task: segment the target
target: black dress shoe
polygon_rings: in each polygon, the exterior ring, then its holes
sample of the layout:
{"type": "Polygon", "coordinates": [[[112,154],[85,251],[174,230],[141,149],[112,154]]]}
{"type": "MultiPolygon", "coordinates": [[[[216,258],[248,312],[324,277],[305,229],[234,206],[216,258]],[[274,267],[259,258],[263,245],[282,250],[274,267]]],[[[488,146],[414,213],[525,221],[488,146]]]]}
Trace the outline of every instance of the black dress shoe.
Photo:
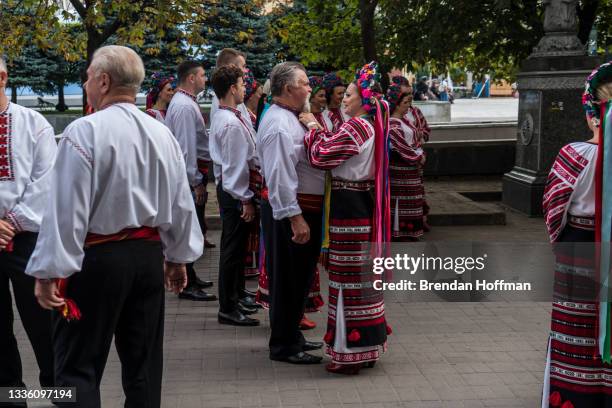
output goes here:
{"type": "Polygon", "coordinates": [[[286,357],[282,357],[270,356],[270,360],[286,362],[293,364],[318,364],[322,361],[322,357],[316,356],[304,352],[300,352],[294,355],[286,357]]]}
{"type": "Polygon", "coordinates": [[[303,348],[303,351],[310,351],[320,349],[322,348],[324,343],[322,342],[317,342],[305,341],[302,348],[303,348]]]}
{"type": "Polygon", "coordinates": [[[196,277],[195,281],[193,283],[194,285],[198,285],[196,286],[201,289],[208,288],[213,286],[213,282],[200,279],[201,278],[196,277]]]}
{"type": "Polygon", "coordinates": [[[252,318],[246,316],[237,310],[230,313],[226,313],[218,312],[218,322],[221,324],[225,324],[239,326],[257,326],[260,324],[259,320],[252,318]]]}
{"type": "Polygon", "coordinates": [[[242,292],[241,296],[244,297],[249,297],[256,298],[256,293],[255,291],[251,291],[247,289],[243,289],[242,292]]]}
{"type": "Polygon", "coordinates": [[[239,303],[244,306],[248,308],[253,308],[257,309],[261,307],[261,305],[257,304],[255,300],[255,298],[247,296],[239,299],[239,303]]]}
{"type": "Polygon", "coordinates": [[[249,315],[254,314],[258,312],[258,309],[245,306],[243,304],[239,303],[238,303],[237,310],[241,312],[241,313],[245,315],[249,315]]]}
{"type": "Polygon", "coordinates": [[[179,299],[183,299],[197,301],[213,301],[217,300],[216,295],[208,293],[197,288],[193,286],[186,288],[178,295],[179,299]]]}

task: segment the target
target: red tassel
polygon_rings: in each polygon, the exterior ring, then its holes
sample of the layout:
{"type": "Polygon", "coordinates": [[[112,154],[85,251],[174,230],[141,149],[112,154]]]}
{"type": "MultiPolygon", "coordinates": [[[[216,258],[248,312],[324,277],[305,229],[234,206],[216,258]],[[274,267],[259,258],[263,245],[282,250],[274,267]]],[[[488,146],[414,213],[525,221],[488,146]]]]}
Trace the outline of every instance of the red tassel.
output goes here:
{"type": "Polygon", "coordinates": [[[387,335],[391,335],[393,332],[392,328],[387,323],[386,328],[386,333],[387,335]]]}
{"type": "Polygon", "coordinates": [[[327,331],[323,339],[325,343],[330,344],[332,344],[331,343],[333,339],[333,335],[331,331],[327,331]]]}
{"type": "Polygon", "coordinates": [[[348,340],[352,342],[356,342],[360,340],[361,336],[358,330],[354,329],[349,333],[348,340]]]}
{"type": "Polygon", "coordinates": [[[574,408],[574,405],[569,401],[565,401],[561,406],[561,408],[574,408]]]}
{"type": "Polygon", "coordinates": [[[562,399],[560,394],[558,391],[554,391],[556,392],[551,393],[549,397],[549,404],[553,407],[558,407],[561,405],[562,399]]]}
{"type": "Polygon", "coordinates": [[[64,298],[65,304],[57,309],[67,321],[80,320],[81,318],[81,314],[80,310],[76,304],[73,299],[66,298],[68,279],[57,279],[57,284],[60,297],[64,298]]]}

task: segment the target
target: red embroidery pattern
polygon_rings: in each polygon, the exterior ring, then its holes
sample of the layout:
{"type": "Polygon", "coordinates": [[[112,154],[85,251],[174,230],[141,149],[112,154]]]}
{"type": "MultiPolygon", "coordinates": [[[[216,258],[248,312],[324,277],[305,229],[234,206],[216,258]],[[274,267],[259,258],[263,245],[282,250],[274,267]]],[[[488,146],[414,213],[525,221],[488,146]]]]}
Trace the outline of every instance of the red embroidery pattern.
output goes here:
{"type": "Polygon", "coordinates": [[[12,119],[11,114],[6,111],[0,114],[0,181],[14,181],[14,175],[12,155],[12,145],[11,141],[12,137],[12,119]]]}

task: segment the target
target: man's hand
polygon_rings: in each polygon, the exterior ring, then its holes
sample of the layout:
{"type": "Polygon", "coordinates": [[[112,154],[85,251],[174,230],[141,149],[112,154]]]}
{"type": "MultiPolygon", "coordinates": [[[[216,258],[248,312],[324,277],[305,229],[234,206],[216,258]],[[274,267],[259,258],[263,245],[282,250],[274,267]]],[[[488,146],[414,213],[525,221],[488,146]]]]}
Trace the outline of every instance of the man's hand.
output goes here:
{"type": "Polygon", "coordinates": [[[298,244],[304,244],[308,242],[310,238],[310,230],[308,225],[301,214],[290,217],[291,226],[293,234],[292,240],[298,244]]]}
{"type": "Polygon", "coordinates": [[[65,300],[59,296],[59,291],[56,279],[48,280],[41,280],[37,279],[35,283],[35,295],[39,303],[43,308],[51,310],[64,305],[65,304],[65,300]]]}
{"type": "Polygon", "coordinates": [[[4,250],[9,243],[11,242],[14,237],[16,232],[11,223],[5,220],[0,220],[0,250],[4,250]]]}
{"type": "Polygon", "coordinates": [[[180,293],[186,287],[187,281],[187,277],[185,264],[179,264],[166,261],[164,263],[164,280],[166,289],[176,294],[180,293]]]}
{"type": "Polygon", "coordinates": [[[423,154],[420,160],[420,164],[423,165],[424,165],[426,161],[426,157],[425,154],[423,154]]]}
{"type": "Polygon", "coordinates": [[[204,184],[200,184],[194,188],[195,196],[195,201],[197,205],[204,205],[205,203],[206,186],[204,184]]]}
{"type": "Polygon", "coordinates": [[[249,203],[242,203],[242,211],[241,218],[246,222],[252,222],[255,216],[255,209],[252,203],[248,202],[249,203]]]}

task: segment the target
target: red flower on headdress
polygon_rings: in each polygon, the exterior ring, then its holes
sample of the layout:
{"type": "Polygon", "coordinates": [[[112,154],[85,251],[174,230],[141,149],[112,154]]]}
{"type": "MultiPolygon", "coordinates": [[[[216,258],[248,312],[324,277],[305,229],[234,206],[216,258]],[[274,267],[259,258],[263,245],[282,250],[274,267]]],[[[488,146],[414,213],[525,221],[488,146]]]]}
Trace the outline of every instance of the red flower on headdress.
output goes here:
{"type": "Polygon", "coordinates": [[[349,333],[348,340],[352,342],[356,342],[360,340],[361,336],[358,330],[354,329],[349,333]]]}
{"type": "Polygon", "coordinates": [[[568,400],[569,401],[565,401],[561,406],[561,408],[574,408],[574,405],[568,400]]]}

